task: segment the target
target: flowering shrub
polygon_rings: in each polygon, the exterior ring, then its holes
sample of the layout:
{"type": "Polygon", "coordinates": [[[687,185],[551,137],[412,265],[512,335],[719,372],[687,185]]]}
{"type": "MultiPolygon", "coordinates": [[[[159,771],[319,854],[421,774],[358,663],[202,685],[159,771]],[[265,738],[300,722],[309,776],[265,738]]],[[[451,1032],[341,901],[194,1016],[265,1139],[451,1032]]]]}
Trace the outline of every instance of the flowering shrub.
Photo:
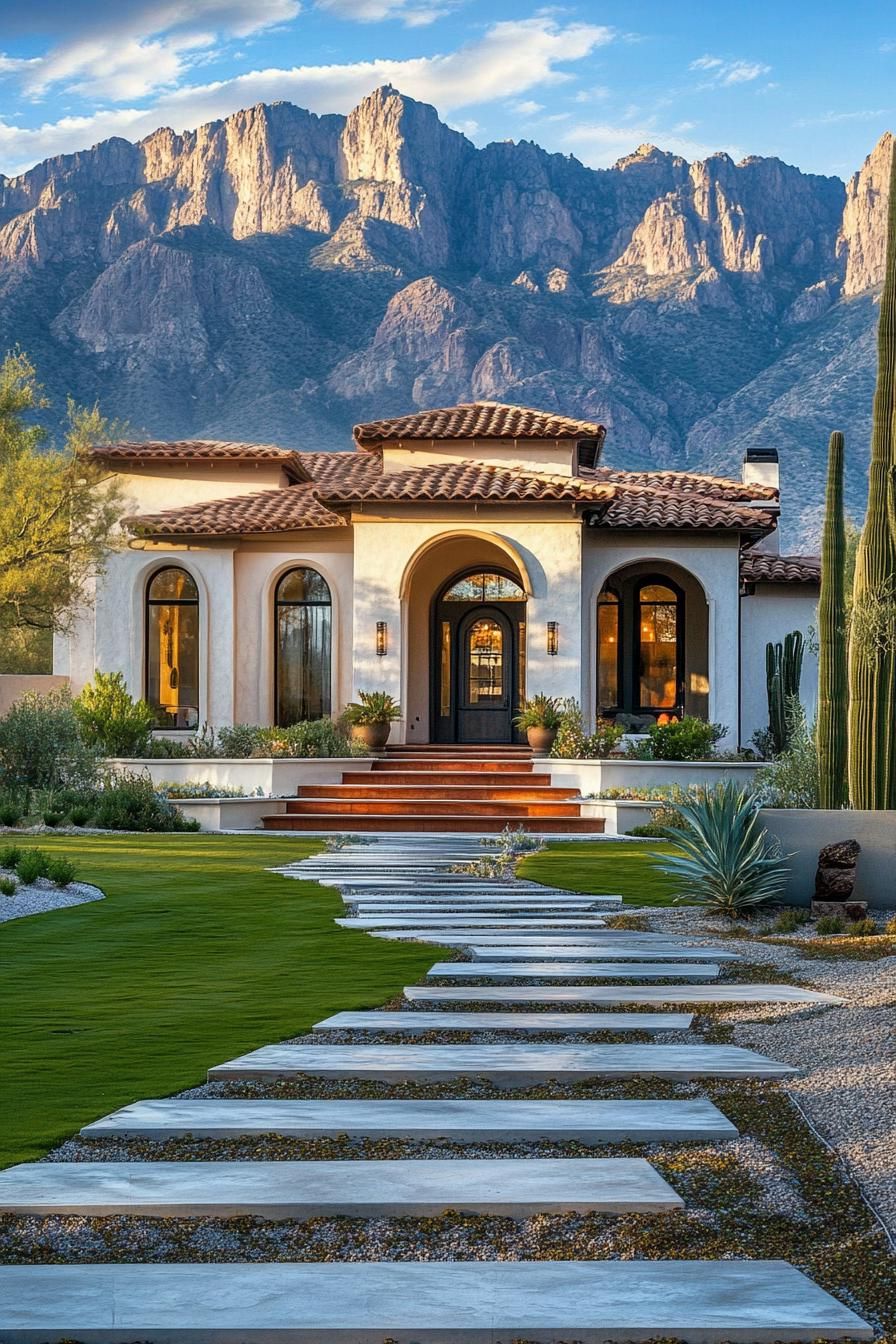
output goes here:
{"type": "Polygon", "coordinates": [[[550,754],[552,758],[565,759],[604,759],[612,754],[624,733],[623,728],[608,720],[599,719],[593,733],[585,733],[581,708],[573,697],[560,702],[560,722],[557,736],[550,754]]]}

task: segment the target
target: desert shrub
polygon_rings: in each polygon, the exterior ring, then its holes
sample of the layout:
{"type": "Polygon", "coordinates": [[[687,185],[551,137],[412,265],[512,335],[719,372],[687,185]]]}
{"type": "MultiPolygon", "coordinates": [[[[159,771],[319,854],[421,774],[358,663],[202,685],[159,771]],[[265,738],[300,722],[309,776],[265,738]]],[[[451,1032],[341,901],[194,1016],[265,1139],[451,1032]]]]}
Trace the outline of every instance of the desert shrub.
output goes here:
{"type": "Polygon", "coordinates": [[[260,737],[261,729],[256,726],[248,724],[236,724],[231,727],[222,727],[218,732],[218,745],[224,758],[249,758],[260,748],[260,737]]]}
{"type": "Polygon", "coordinates": [[[15,879],[9,876],[5,876],[0,879],[0,892],[3,896],[10,897],[14,895],[17,888],[17,883],[15,879]]]}
{"type": "Polygon", "coordinates": [[[884,932],[890,936],[896,936],[896,914],[888,919],[884,927],[884,932]]]}
{"type": "Polygon", "coordinates": [[[0,868],[10,870],[15,870],[23,852],[20,847],[13,845],[8,845],[0,848],[0,868]]]}
{"type": "Polygon", "coordinates": [[[653,759],[673,761],[690,761],[712,759],[714,746],[727,732],[723,724],[709,723],[692,716],[684,716],[680,721],[663,724],[653,724],[648,730],[648,737],[653,759]]]}
{"type": "Polygon", "coordinates": [[[50,860],[46,852],[36,848],[30,848],[23,851],[16,866],[17,875],[22,883],[28,885],[47,875],[50,860]]]}
{"type": "Polygon", "coordinates": [[[816,926],[816,932],[820,935],[830,935],[843,934],[845,927],[845,921],[839,916],[823,916],[818,919],[816,926]]]}
{"type": "Polygon", "coordinates": [[[681,811],[667,802],[658,807],[651,810],[651,821],[632,828],[629,834],[642,837],[666,839],[671,828],[683,828],[686,823],[681,811]]]}
{"type": "Polygon", "coordinates": [[[789,747],[766,766],[756,772],[752,786],[762,806],[774,808],[817,808],[819,804],[818,761],[814,729],[809,729],[801,712],[792,709],[793,722],[789,747]]]}
{"type": "Polygon", "coordinates": [[[63,819],[63,814],[55,810],[47,810],[42,813],[42,818],[44,825],[50,828],[55,828],[59,826],[63,819]]]}
{"type": "Polygon", "coordinates": [[[867,937],[876,935],[878,931],[875,921],[871,918],[865,918],[848,923],[845,929],[845,935],[852,937],[867,937]]]}
{"type": "Polygon", "coordinates": [[[609,720],[598,719],[594,733],[586,733],[580,706],[573,697],[560,702],[560,719],[557,736],[550,754],[555,759],[604,759],[611,755],[624,733],[624,729],[609,720]]]}
{"type": "Polygon", "coordinates": [[[156,791],[148,775],[120,774],[112,777],[100,795],[95,820],[98,827],[104,829],[150,832],[191,831],[199,829],[198,823],[184,818],[168,800],[156,791]]]}
{"type": "Polygon", "coordinates": [[[24,793],[26,810],[32,790],[78,787],[92,784],[96,777],[98,760],[97,749],[83,741],[71,697],[67,690],[61,689],[42,695],[32,692],[25,693],[0,720],[0,787],[24,793]]]}
{"type": "Polygon", "coordinates": [[[22,807],[18,804],[13,802],[5,802],[0,805],[0,825],[8,827],[15,827],[21,822],[23,815],[22,807]]]}
{"type": "Polygon", "coordinates": [[[772,932],[786,934],[795,932],[799,927],[806,924],[810,917],[807,911],[792,908],[787,908],[780,913],[772,926],[772,932]]]}
{"type": "Polygon", "coordinates": [[[85,687],[72,704],[84,741],[94,746],[100,754],[111,756],[140,756],[146,751],[153,723],[153,712],[144,700],[135,700],[128,692],[122,672],[106,673],[96,671],[93,682],[85,687]]]}
{"type": "Polygon", "coordinates": [[[93,808],[82,804],[77,804],[71,808],[69,815],[70,820],[73,826],[78,827],[86,826],[89,822],[93,814],[93,808]]]}
{"type": "Polygon", "coordinates": [[[751,738],[751,744],[756,756],[763,760],[772,760],[775,755],[775,750],[773,737],[769,727],[764,727],[755,731],[751,738]]]}
{"type": "Polygon", "coordinates": [[[780,897],[788,875],[781,855],[768,839],[759,819],[757,801],[729,781],[713,788],[697,790],[694,798],[679,807],[686,826],[668,828],[667,836],[680,852],[657,855],[657,867],[681,883],[677,900],[689,900],[732,918],[780,897]]]}
{"type": "MultiPolygon", "coordinates": [[[[172,799],[215,798],[243,798],[249,796],[244,789],[234,786],[215,785],[207,781],[166,782],[157,784],[157,791],[172,799]]],[[[259,789],[255,796],[263,796],[259,789]]]]}
{"type": "Polygon", "coordinates": [[[149,740],[144,752],[145,758],[158,759],[184,759],[193,755],[186,740],[161,737],[154,737],[149,740]]]}
{"type": "Polygon", "coordinates": [[[65,888],[76,879],[76,868],[74,864],[69,858],[61,856],[51,858],[47,864],[46,877],[58,887],[65,888]]]}

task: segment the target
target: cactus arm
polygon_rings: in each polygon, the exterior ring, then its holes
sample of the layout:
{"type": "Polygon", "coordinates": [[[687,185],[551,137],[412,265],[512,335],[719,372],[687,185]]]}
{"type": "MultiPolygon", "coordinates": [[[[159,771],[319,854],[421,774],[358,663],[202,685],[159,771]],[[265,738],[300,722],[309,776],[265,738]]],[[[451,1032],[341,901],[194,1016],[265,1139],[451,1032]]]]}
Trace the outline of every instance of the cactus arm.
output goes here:
{"type": "Polygon", "coordinates": [[[830,438],[821,562],[821,584],[818,613],[819,647],[816,737],[819,775],[819,804],[821,808],[836,809],[846,805],[848,796],[846,781],[847,757],[847,719],[848,713],[845,579],[846,545],[843,488],[844,435],[835,431],[830,438]]]}

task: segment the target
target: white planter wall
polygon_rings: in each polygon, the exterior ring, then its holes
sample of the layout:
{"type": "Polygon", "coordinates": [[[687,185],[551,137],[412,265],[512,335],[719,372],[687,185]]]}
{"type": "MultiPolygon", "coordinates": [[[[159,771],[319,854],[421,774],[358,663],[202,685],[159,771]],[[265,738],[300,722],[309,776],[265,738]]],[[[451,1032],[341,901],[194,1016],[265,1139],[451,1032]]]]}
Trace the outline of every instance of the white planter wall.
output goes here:
{"type": "Polygon", "coordinates": [[[111,759],[106,763],[114,770],[148,774],[155,785],[166,783],[208,783],[214,786],[239,787],[249,794],[260,788],[266,797],[292,796],[300,785],[340,783],[344,771],[368,772],[374,757],[304,759],[268,758],[111,759]]]}
{"type": "Polygon", "coordinates": [[[562,760],[546,759],[536,761],[537,770],[547,769],[551,773],[553,783],[561,787],[578,787],[584,797],[613,788],[627,788],[636,789],[675,785],[685,788],[696,786],[713,786],[730,779],[748,789],[762,763],[732,762],[671,762],[616,760],[562,760]]]}
{"type": "Polygon", "coordinates": [[[769,836],[778,840],[783,851],[793,856],[788,861],[790,876],[785,898],[790,903],[807,906],[812,898],[819,851],[824,845],[855,838],[861,846],[854,897],[878,908],[896,907],[896,811],[777,809],[763,809],[760,815],[769,836]]]}

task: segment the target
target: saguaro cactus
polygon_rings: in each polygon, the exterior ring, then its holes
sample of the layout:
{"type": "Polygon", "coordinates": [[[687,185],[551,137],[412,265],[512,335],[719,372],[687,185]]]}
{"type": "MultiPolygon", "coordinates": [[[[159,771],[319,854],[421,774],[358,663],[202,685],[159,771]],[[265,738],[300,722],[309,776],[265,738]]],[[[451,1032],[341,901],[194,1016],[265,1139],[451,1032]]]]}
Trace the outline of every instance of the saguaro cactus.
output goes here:
{"type": "Polygon", "coordinates": [[[850,629],[848,670],[849,698],[849,788],[852,807],[876,810],[896,807],[896,495],[896,294],[896,147],[894,143],[890,180],[887,251],[878,330],[878,371],[873,410],[868,506],[857,554],[850,629]]]}
{"type": "Polygon", "coordinates": [[[833,432],[830,438],[824,528],[822,541],[820,598],[818,611],[819,651],[817,722],[816,732],[819,778],[819,803],[822,808],[841,808],[847,803],[847,727],[848,705],[845,581],[845,556],[846,544],[843,499],[843,472],[844,438],[841,432],[833,432]]]}
{"type": "Polygon", "coordinates": [[[783,643],[767,643],[766,648],[766,668],[769,715],[769,727],[775,752],[779,754],[787,749],[791,734],[790,712],[792,702],[799,698],[804,642],[801,632],[794,631],[786,635],[783,643]]]}

